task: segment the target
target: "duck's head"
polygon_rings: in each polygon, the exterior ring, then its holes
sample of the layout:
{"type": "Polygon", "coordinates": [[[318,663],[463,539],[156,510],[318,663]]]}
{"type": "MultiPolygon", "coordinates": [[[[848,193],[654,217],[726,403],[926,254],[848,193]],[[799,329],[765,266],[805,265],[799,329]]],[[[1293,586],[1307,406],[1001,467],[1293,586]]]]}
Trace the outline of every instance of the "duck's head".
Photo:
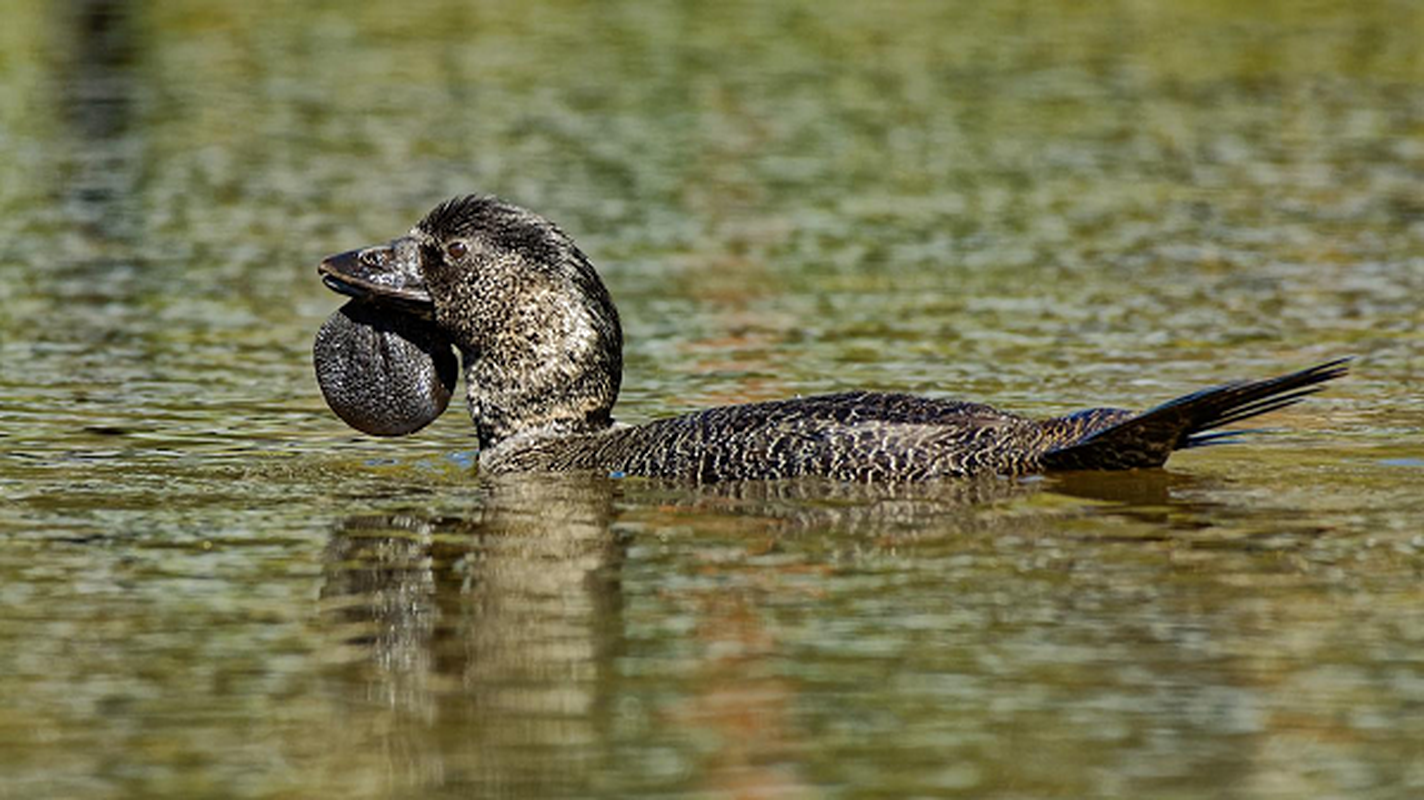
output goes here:
{"type": "Polygon", "coordinates": [[[434,208],[407,234],[389,242],[325,258],[318,270],[329,288],[365,300],[394,314],[424,317],[459,350],[464,363],[469,409],[483,447],[489,447],[510,436],[539,428],[570,433],[606,429],[621,381],[621,331],[616,309],[589,260],[556,225],[538,215],[490,196],[470,195],[451,199],[434,208]]]}

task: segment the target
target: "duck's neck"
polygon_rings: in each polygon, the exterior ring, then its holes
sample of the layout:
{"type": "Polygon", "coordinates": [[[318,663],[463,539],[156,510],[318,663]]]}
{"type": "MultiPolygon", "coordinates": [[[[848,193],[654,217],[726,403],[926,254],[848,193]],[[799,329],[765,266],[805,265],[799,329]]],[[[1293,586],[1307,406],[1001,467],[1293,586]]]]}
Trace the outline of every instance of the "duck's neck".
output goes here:
{"type": "Polygon", "coordinates": [[[619,362],[577,363],[558,357],[514,361],[492,358],[490,353],[464,351],[463,355],[469,412],[476,429],[481,449],[487,450],[514,436],[535,431],[569,435],[595,432],[609,428],[613,423],[611,412],[618,390],[619,362]]]}
{"type": "Polygon", "coordinates": [[[516,299],[505,303],[502,314],[463,319],[468,326],[458,338],[464,366],[470,415],[478,433],[481,448],[491,448],[507,438],[535,430],[572,434],[596,432],[612,426],[612,411],[621,383],[621,332],[617,312],[599,283],[593,292],[544,292],[531,282],[516,299]]]}

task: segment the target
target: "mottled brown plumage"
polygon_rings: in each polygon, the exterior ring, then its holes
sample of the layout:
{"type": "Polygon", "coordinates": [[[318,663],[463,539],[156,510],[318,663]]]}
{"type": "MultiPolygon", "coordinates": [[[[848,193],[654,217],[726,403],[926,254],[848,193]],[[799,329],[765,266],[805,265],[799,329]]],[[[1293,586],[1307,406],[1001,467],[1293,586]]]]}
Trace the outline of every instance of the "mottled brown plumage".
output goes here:
{"type": "MultiPolygon", "coordinates": [[[[462,354],[469,409],[479,438],[481,468],[490,472],[585,471],[712,481],[817,476],[856,481],[911,481],[988,474],[1021,474],[1057,469],[1115,469],[1161,466],[1173,450],[1228,441],[1233,432],[1211,433],[1217,427],[1293,404],[1347,371],[1342,359],[1269,380],[1228,384],[1182,397],[1142,413],[1102,407],[1048,420],[1033,420],[976,403],[885,393],[855,392],[724,407],[633,426],[616,424],[611,415],[621,379],[621,332],[615,307],[591,263],[563,232],[544,218],[490,196],[465,196],[441,204],[405,236],[390,243],[328,258],[319,270],[331,288],[361,298],[391,314],[424,316],[462,354]]],[[[359,398],[342,397],[359,408],[337,411],[372,415],[359,398]]],[[[432,347],[390,349],[418,359],[432,347]]],[[[383,374],[372,379],[386,395],[393,380],[383,374]]],[[[401,374],[426,372],[405,365],[401,374]]],[[[379,335],[399,335],[398,325],[379,335]]]]}

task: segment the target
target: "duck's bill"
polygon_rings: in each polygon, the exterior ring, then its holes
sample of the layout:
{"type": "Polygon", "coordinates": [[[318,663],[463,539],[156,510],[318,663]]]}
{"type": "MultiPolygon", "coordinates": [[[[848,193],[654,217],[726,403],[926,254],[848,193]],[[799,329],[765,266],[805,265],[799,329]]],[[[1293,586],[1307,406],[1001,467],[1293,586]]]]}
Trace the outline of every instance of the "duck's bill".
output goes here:
{"type": "Polygon", "coordinates": [[[323,260],[317,270],[326,286],[336,292],[355,298],[397,307],[427,318],[434,312],[434,304],[419,272],[419,250],[414,240],[404,236],[389,243],[336,254],[323,260]]]}

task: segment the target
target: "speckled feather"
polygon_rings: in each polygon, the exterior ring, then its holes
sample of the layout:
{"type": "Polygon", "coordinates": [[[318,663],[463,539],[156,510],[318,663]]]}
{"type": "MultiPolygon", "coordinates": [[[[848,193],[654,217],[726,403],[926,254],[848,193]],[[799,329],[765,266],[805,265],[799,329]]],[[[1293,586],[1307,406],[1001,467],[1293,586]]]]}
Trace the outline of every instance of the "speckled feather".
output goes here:
{"type": "Polygon", "coordinates": [[[611,425],[611,410],[621,384],[622,336],[616,308],[589,260],[558,227],[538,215],[490,197],[474,195],[454,199],[434,208],[412,232],[421,238],[422,269],[435,305],[436,320],[461,351],[465,365],[468,406],[483,449],[524,430],[550,425],[567,432],[599,431],[611,425]],[[467,250],[462,257],[451,258],[447,247],[458,240],[467,250]]]}
{"type": "Polygon", "coordinates": [[[410,233],[419,242],[420,266],[439,328],[458,348],[464,361],[469,409],[480,440],[480,468],[494,474],[527,471],[597,471],[708,482],[814,476],[853,481],[912,481],[989,474],[1021,474],[1056,469],[1119,469],[1162,465],[1173,450],[1226,442],[1232,433],[1211,433],[1216,427],[1293,404],[1346,372],[1343,359],[1264,381],[1240,382],[1194,393],[1141,413],[1103,407],[1036,421],[977,403],[887,393],[854,392],[717,408],[635,426],[615,424],[611,414],[621,380],[621,333],[616,309],[591,263],[563,232],[540,216],[492,197],[472,195],[442,203],[410,233]]]}
{"type": "Polygon", "coordinates": [[[600,470],[633,475],[687,478],[702,482],[817,476],[856,481],[919,480],[992,472],[1019,473],[1036,470],[1035,456],[1049,446],[1047,430],[1039,423],[979,404],[886,393],[853,392],[772,402],[721,407],[632,427],[619,427],[600,433],[573,436],[536,432],[497,444],[482,460],[482,467],[498,472],[600,470]]]}

